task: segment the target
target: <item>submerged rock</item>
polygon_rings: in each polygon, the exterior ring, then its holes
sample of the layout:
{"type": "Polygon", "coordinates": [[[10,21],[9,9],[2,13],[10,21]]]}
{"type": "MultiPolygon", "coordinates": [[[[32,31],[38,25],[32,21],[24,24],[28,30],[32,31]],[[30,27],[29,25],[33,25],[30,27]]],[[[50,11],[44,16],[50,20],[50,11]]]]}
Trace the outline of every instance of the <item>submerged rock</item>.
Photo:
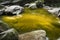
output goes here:
{"type": "Polygon", "coordinates": [[[43,30],[36,30],[38,31],[34,31],[23,34],[19,35],[19,40],[46,40],[46,32],[43,30]]]}

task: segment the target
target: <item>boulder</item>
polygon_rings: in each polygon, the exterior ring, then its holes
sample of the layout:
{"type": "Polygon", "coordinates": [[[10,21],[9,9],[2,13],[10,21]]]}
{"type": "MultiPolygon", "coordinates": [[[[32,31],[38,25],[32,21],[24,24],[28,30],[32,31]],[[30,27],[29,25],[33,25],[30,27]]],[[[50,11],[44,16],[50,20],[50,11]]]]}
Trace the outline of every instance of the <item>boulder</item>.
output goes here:
{"type": "Polygon", "coordinates": [[[19,35],[19,40],[46,40],[46,32],[43,30],[38,30],[34,31],[26,33],[19,35]]]}
{"type": "Polygon", "coordinates": [[[14,30],[16,29],[11,28],[11,29],[4,31],[0,33],[0,40],[18,40],[18,33],[14,30]]]}
{"type": "Polygon", "coordinates": [[[18,15],[24,11],[24,8],[18,5],[13,5],[11,6],[5,6],[5,8],[3,8],[3,12],[4,10],[5,14],[10,15],[15,15],[13,14],[18,15]]]}
{"type": "Polygon", "coordinates": [[[0,40],[18,40],[18,33],[14,28],[10,28],[7,24],[1,21],[0,22],[0,40]]]}

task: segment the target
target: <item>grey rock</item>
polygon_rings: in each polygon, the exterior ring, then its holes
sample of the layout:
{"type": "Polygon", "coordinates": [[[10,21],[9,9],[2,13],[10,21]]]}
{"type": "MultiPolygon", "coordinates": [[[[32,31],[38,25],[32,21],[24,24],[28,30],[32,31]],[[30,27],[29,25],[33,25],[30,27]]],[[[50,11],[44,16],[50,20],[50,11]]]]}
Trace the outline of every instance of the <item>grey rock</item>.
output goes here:
{"type": "Polygon", "coordinates": [[[37,8],[36,3],[31,3],[28,8],[35,9],[37,8]]]}
{"type": "Polygon", "coordinates": [[[25,7],[29,7],[30,3],[28,3],[23,6],[25,7]]]}
{"type": "Polygon", "coordinates": [[[1,5],[5,5],[10,4],[10,1],[5,1],[1,3],[0,2],[1,5]]]}
{"type": "Polygon", "coordinates": [[[0,15],[4,14],[3,13],[2,9],[1,11],[0,9],[0,15]]]}
{"type": "Polygon", "coordinates": [[[60,36],[59,38],[56,40],[60,40],[60,36]]]}
{"type": "Polygon", "coordinates": [[[15,3],[20,1],[22,0],[13,0],[12,3],[15,3]]]}
{"type": "Polygon", "coordinates": [[[16,29],[11,28],[11,29],[4,31],[0,33],[0,40],[18,40],[18,35],[16,31],[14,30],[16,29]]]}
{"type": "Polygon", "coordinates": [[[1,2],[0,3],[2,5],[13,5],[15,3],[19,4],[17,3],[21,1],[22,0],[5,0],[1,2]]]}
{"type": "Polygon", "coordinates": [[[48,36],[47,38],[46,36],[46,40],[49,40],[48,36]]]}
{"type": "Polygon", "coordinates": [[[6,6],[2,9],[5,13],[6,14],[13,14],[11,15],[15,14],[18,15],[24,11],[24,8],[18,5],[14,5],[10,6],[6,6]]]}
{"type": "Polygon", "coordinates": [[[26,33],[19,35],[19,40],[46,40],[46,32],[43,30],[38,30],[34,31],[26,33]]]}
{"type": "Polygon", "coordinates": [[[46,6],[42,7],[47,10],[50,10],[54,8],[52,7],[46,6]]]}
{"type": "Polygon", "coordinates": [[[18,40],[18,33],[14,28],[10,28],[8,25],[9,24],[7,24],[2,21],[0,21],[0,40],[18,40]]]}
{"type": "Polygon", "coordinates": [[[33,2],[35,3],[28,3],[23,6],[25,6],[31,9],[43,8],[41,7],[43,7],[43,3],[38,1],[33,2]]]}
{"type": "Polygon", "coordinates": [[[58,7],[56,7],[50,10],[47,11],[49,12],[56,15],[57,16],[59,16],[60,14],[60,7],[56,8],[58,7]]]}
{"type": "MultiPolygon", "coordinates": [[[[6,23],[0,20],[0,31],[6,31],[6,30],[10,29],[9,25],[6,23]]],[[[2,32],[0,32],[0,33],[1,33],[2,32]]]]}

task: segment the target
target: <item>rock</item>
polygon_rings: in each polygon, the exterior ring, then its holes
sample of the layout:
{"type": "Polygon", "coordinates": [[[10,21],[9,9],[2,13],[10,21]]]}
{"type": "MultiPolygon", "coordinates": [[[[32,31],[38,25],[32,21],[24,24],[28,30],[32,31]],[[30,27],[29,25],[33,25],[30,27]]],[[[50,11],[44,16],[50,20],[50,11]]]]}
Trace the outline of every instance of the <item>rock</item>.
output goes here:
{"type": "Polygon", "coordinates": [[[59,38],[56,40],[60,40],[60,36],[59,38]]]}
{"type": "Polygon", "coordinates": [[[25,7],[29,7],[30,4],[28,3],[23,6],[25,7]]]}
{"type": "Polygon", "coordinates": [[[47,11],[49,12],[56,15],[57,16],[59,16],[60,14],[59,10],[60,12],[60,7],[56,8],[58,7],[52,9],[47,11]]]}
{"type": "Polygon", "coordinates": [[[0,2],[0,4],[5,6],[8,5],[15,5],[17,2],[17,4],[21,1],[19,0],[7,0],[0,2]]]}
{"type": "MultiPolygon", "coordinates": [[[[11,28],[10,28],[7,23],[5,23],[4,22],[0,20],[0,31],[4,32],[3,31],[5,31],[11,28]]],[[[1,33],[1,32],[0,33],[1,33]]]]}
{"type": "Polygon", "coordinates": [[[42,8],[43,7],[43,3],[38,1],[33,2],[35,3],[28,3],[23,6],[30,8],[31,9],[42,8]]]}
{"type": "Polygon", "coordinates": [[[53,9],[53,7],[47,6],[42,7],[47,10],[49,10],[53,9]]]}
{"type": "Polygon", "coordinates": [[[37,8],[36,3],[31,3],[28,8],[35,9],[37,8]]]}
{"type": "Polygon", "coordinates": [[[11,29],[4,31],[0,33],[0,40],[18,40],[18,35],[16,31],[14,30],[16,29],[11,28],[11,29]]]}
{"type": "Polygon", "coordinates": [[[38,30],[34,31],[26,33],[19,35],[19,40],[46,40],[46,32],[43,30],[38,30]]]}
{"type": "Polygon", "coordinates": [[[4,14],[3,13],[2,9],[1,11],[0,9],[0,15],[4,14]]]}
{"type": "Polygon", "coordinates": [[[46,40],[49,40],[48,36],[47,38],[46,36],[46,40]]]}
{"type": "Polygon", "coordinates": [[[13,0],[12,3],[15,3],[21,1],[19,0],[13,0]]]}
{"type": "Polygon", "coordinates": [[[0,40],[18,40],[18,33],[14,28],[10,28],[7,24],[1,21],[0,22],[0,40]]]}
{"type": "Polygon", "coordinates": [[[1,3],[0,2],[1,5],[5,5],[10,3],[10,1],[5,1],[1,3]]]}
{"type": "Polygon", "coordinates": [[[4,14],[13,15],[15,15],[13,14],[18,15],[24,11],[24,8],[18,5],[13,5],[11,6],[5,6],[4,12],[6,13],[4,14]]]}

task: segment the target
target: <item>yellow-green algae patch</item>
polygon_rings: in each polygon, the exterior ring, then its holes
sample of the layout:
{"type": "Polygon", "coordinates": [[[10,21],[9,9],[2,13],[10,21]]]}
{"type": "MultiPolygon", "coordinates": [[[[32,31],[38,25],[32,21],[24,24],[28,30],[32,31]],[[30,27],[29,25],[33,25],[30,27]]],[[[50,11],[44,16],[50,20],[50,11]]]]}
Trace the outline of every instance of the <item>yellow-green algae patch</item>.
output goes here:
{"type": "Polygon", "coordinates": [[[58,22],[59,20],[59,18],[58,18],[53,15],[49,14],[46,10],[42,9],[38,9],[34,10],[25,9],[24,15],[23,13],[21,17],[21,15],[15,16],[3,16],[2,19],[3,21],[9,24],[9,26],[15,28],[19,33],[23,33],[35,30],[40,30],[41,29],[46,30],[47,34],[47,35],[50,39],[51,40],[56,40],[56,37],[57,39],[60,35],[60,23],[58,22]]]}

